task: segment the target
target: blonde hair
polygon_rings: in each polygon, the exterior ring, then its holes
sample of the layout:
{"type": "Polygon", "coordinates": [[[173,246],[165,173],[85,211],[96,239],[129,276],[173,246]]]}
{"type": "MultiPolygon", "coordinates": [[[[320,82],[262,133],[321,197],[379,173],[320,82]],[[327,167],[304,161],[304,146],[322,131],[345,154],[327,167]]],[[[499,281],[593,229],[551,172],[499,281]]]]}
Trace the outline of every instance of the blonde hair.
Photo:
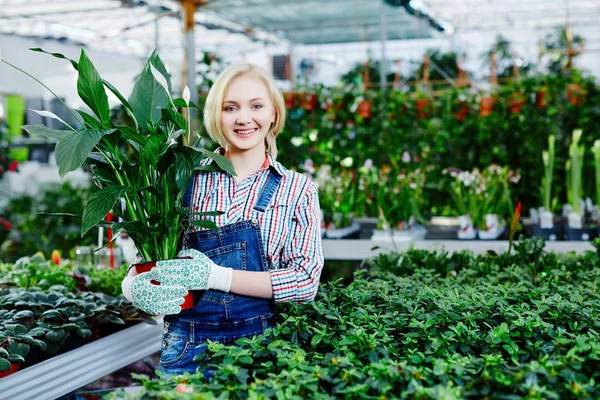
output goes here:
{"type": "Polygon", "coordinates": [[[257,78],[265,84],[275,111],[275,119],[270,128],[265,138],[265,142],[266,152],[271,154],[275,159],[277,155],[276,138],[283,129],[285,123],[286,111],[284,99],[281,91],[277,88],[273,79],[269,73],[262,67],[249,63],[240,63],[229,67],[220,74],[210,89],[207,96],[203,114],[205,127],[211,139],[218,143],[227,150],[229,146],[226,140],[221,124],[221,112],[225,94],[232,80],[238,76],[246,75],[257,78]]]}

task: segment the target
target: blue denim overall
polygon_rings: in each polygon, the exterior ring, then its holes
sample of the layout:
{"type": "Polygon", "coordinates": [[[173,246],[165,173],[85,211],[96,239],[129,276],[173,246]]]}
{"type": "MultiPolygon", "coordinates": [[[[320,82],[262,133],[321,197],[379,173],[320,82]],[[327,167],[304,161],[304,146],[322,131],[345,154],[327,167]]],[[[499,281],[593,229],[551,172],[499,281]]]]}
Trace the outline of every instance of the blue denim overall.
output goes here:
{"type": "MultiPolygon", "coordinates": [[[[193,361],[195,356],[206,351],[206,339],[232,345],[237,339],[262,333],[269,327],[273,327],[274,305],[273,299],[263,299],[231,294],[215,290],[193,291],[195,306],[176,315],[165,316],[160,365],[162,373],[176,375],[186,372],[195,373],[199,365],[193,361]]],[[[269,271],[269,265],[262,242],[258,218],[221,226],[218,230],[205,230],[189,233],[186,238],[188,248],[193,248],[204,253],[218,265],[244,271],[269,271]]],[[[264,213],[279,185],[282,176],[269,169],[270,175],[260,194],[253,213],[264,213]]],[[[189,206],[194,183],[193,178],[185,193],[183,202],[184,208],[189,206]]]]}

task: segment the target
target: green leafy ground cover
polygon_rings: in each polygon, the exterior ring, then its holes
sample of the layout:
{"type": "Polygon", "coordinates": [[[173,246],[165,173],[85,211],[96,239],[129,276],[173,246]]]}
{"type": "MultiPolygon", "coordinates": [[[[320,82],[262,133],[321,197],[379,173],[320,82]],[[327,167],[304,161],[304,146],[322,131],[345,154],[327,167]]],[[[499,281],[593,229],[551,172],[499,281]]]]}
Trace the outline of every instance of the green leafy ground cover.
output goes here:
{"type": "Polygon", "coordinates": [[[366,262],[364,268],[356,272],[352,283],[346,286],[339,281],[323,284],[315,301],[307,305],[281,305],[278,325],[266,335],[239,341],[235,347],[212,343],[202,365],[211,365],[217,369],[215,378],[208,383],[201,374],[151,380],[139,375],[145,389],[136,396],[114,391],[109,398],[202,399],[206,398],[257,399],[357,398],[376,399],[407,398],[434,399],[560,399],[600,397],[600,348],[598,315],[600,311],[600,240],[595,243],[597,251],[580,256],[543,253],[543,241],[535,239],[519,242],[512,254],[473,256],[467,253],[447,254],[416,250],[400,254],[385,254],[366,262]]]}

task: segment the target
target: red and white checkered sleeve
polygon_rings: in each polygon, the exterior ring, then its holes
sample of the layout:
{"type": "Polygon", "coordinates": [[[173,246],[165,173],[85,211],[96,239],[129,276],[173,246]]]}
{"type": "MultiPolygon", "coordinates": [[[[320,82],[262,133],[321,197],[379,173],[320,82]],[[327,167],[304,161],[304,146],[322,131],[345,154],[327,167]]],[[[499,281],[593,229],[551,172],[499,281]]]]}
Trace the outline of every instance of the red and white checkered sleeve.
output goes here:
{"type": "Polygon", "coordinates": [[[275,302],[308,302],[313,300],[316,295],[324,262],[321,235],[321,216],[316,185],[312,181],[308,181],[306,190],[299,201],[292,222],[292,229],[283,250],[281,261],[282,269],[271,271],[272,288],[275,302]]]}

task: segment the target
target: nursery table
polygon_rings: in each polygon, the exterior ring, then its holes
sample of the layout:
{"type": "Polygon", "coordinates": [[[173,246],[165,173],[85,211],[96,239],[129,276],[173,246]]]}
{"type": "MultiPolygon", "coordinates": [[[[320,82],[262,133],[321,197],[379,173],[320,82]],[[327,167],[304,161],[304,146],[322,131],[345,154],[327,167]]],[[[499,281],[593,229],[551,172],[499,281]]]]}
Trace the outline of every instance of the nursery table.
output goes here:
{"type": "Polygon", "coordinates": [[[163,326],[162,317],[156,319],[157,325],[142,323],[113,334],[15,373],[7,377],[0,379],[0,400],[40,399],[54,399],[74,391],[121,368],[155,353],[160,351],[163,326]]]}
{"type": "MultiPolygon", "coordinates": [[[[323,244],[324,258],[327,260],[354,260],[361,261],[369,257],[375,256],[381,253],[396,250],[391,240],[373,240],[369,239],[363,240],[333,240],[323,239],[323,244]]],[[[476,254],[486,253],[490,249],[497,253],[506,252],[509,246],[509,241],[463,240],[418,240],[413,242],[407,241],[396,241],[395,243],[397,250],[402,251],[410,248],[445,251],[451,253],[465,250],[469,250],[476,254]]],[[[583,254],[586,250],[595,251],[590,242],[576,241],[556,241],[554,242],[546,242],[545,251],[564,252],[574,252],[578,254],[583,254]]]]}

